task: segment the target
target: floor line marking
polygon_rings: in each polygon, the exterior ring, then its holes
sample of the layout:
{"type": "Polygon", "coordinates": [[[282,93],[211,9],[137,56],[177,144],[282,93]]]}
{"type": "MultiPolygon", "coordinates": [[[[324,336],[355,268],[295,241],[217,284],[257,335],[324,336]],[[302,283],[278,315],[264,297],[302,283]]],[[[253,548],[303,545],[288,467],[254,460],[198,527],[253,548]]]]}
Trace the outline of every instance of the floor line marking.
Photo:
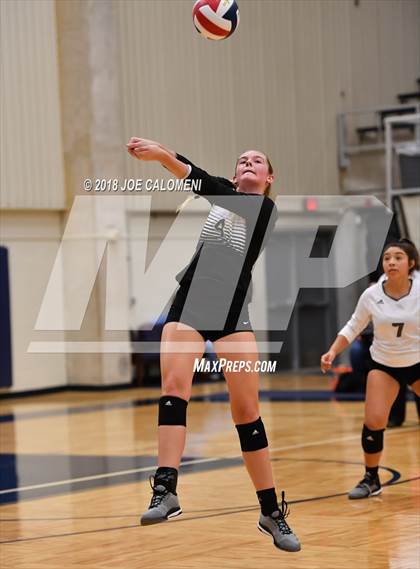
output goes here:
{"type": "MultiPolygon", "coordinates": [[[[78,535],[82,535],[112,531],[117,531],[123,529],[142,529],[138,523],[134,525],[130,525],[81,531],[70,533],[57,534],[38,536],[26,538],[20,538],[9,540],[0,541],[0,545],[7,544],[13,544],[21,542],[36,541],[40,540],[67,537],[72,537],[78,535]]],[[[174,520],[170,523],[180,523],[215,517],[220,517],[240,513],[260,510],[259,505],[256,506],[239,508],[236,510],[227,511],[203,516],[193,516],[174,520]]],[[[346,496],[346,492],[333,494],[291,501],[290,504],[297,504],[346,496]]],[[[415,478],[402,480],[398,484],[406,483],[417,479],[418,477],[415,478]]]]}
{"type": "MultiPolygon", "coordinates": [[[[339,437],[322,441],[317,441],[305,443],[298,445],[293,445],[282,447],[270,449],[270,453],[276,452],[280,452],[286,450],[291,450],[297,448],[302,448],[306,447],[317,446],[321,444],[327,444],[335,442],[339,442],[351,440],[359,440],[361,436],[360,432],[359,434],[355,435],[351,435],[344,437],[339,437]]],[[[395,431],[387,432],[386,437],[404,434],[408,432],[414,432],[419,431],[417,427],[410,429],[406,429],[402,432],[395,431]]]]}
{"type": "MultiPolygon", "coordinates": [[[[88,476],[40,484],[14,488],[12,489],[1,490],[0,495],[2,495],[17,492],[21,492],[44,488],[76,483],[81,482],[121,476],[140,472],[155,471],[157,466],[149,466],[140,468],[114,472],[88,476]]],[[[219,460],[214,458],[205,458],[201,459],[195,459],[181,463],[181,466],[193,464],[197,464],[219,460]]]]}
{"type": "MultiPolygon", "coordinates": [[[[157,466],[151,466],[134,469],[101,474],[58,481],[3,490],[0,491],[0,495],[8,494],[18,492],[23,492],[37,489],[53,487],[81,482],[115,477],[130,474],[149,471],[154,472],[157,466]]],[[[352,440],[356,440],[360,438],[360,434],[343,437],[339,437],[335,438],[279,447],[270,449],[270,453],[281,452],[288,450],[294,450],[303,448],[352,440]]],[[[215,462],[228,459],[240,459],[243,455],[227,455],[229,456],[213,457],[209,458],[195,459],[181,463],[180,467],[195,464],[199,464],[209,462],[215,462]]],[[[402,434],[409,432],[416,432],[419,428],[414,428],[410,430],[406,429],[402,433],[395,431],[388,432],[386,437],[402,434]]]]}

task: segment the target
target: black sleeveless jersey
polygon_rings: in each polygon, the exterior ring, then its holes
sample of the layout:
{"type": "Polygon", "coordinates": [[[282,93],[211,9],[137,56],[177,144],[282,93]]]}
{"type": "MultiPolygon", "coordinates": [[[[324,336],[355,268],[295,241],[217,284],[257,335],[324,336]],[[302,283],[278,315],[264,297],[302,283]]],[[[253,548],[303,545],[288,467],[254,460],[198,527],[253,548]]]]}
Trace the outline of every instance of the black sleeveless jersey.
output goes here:
{"type": "Polygon", "coordinates": [[[183,156],[177,154],[177,159],[191,166],[191,171],[186,179],[201,181],[198,189],[193,191],[199,196],[205,197],[212,206],[202,229],[195,253],[187,267],[175,277],[182,286],[189,286],[193,278],[221,284],[235,291],[234,302],[250,302],[252,273],[253,267],[275,225],[278,215],[274,202],[268,197],[258,194],[249,194],[237,191],[233,183],[224,178],[212,176],[196,166],[183,156]]]}

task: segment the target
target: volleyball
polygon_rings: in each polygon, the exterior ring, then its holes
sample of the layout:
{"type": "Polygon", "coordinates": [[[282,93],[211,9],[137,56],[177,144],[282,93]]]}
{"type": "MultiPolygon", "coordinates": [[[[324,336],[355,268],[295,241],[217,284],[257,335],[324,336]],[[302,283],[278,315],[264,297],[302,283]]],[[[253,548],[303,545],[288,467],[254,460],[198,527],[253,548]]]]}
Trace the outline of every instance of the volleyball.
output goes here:
{"type": "Polygon", "coordinates": [[[198,32],[208,39],[215,40],[225,39],[233,34],[239,22],[239,11],[238,6],[235,0],[197,0],[194,5],[193,10],[193,18],[194,24],[198,32]]]}

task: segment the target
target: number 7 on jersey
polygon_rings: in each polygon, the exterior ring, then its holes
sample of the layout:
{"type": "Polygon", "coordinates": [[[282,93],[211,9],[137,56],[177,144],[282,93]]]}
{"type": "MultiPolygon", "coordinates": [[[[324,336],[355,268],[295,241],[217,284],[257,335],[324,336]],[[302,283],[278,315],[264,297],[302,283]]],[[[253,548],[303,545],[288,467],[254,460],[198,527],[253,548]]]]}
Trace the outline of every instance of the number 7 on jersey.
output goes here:
{"type": "Polygon", "coordinates": [[[397,337],[401,337],[403,328],[404,327],[404,323],[392,323],[392,326],[398,328],[397,331],[397,337]]]}

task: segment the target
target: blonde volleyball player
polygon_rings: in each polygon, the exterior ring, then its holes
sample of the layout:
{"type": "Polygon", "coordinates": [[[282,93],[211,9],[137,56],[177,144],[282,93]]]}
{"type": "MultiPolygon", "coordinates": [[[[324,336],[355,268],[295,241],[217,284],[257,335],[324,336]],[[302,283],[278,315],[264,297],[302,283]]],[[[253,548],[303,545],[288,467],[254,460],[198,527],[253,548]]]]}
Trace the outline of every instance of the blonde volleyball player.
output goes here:
{"type": "Polygon", "coordinates": [[[341,352],[355,339],[371,320],[374,327],[374,339],[370,349],[371,359],[367,382],[365,405],[365,415],[362,433],[362,444],[365,460],[365,476],[348,494],[349,499],[360,499],[379,494],[382,490],[378,474],[378,467],[383,447],[384,431],[386,427],[391,407],[397,396],[401,385],[409,385],[416,394],[420,396],[420,279],[414,277],[414,272],[418,267],[419,257],[417,249],[411,241],[404,239],[385,246],[382,258],[382,262],[385,278],[367,289],[361,296],[354,313],[349,321],[340,332],[328,352],[321,356],[321,368],[324,373],[329,370],[336,356],[341,352]]]}
{"type": "MultiPolygon", "coordinates": [[[[127,146],[130,154],[137,159],[157,161],[179,179],[187,179],[200,182],[201,186],[195,190],[197,194],[206,198],[212,206],[202,230],[196,251],[190,263],[177,278],[180,284],[168,314],[162,335],[161,353],[162,395],[159,404],[158,437],[158,468],[153,479],[153,495],[149,508],[141,517],[141,525],[147,525],[162,522],[182,512],[176,491],[179,466],[185,444],[187,407],[190,396],[195,359],[202,357],[206,340],[211,339],[218,357],[234,363],[243,360],[257,362],[256,339],[250,323],[248,310],[252,269],[275,223],[277,217],[274,202],[267,196],[274,176],[270,162],[263,152],[251,150],[242,154],[237,161],[233,181],[211,176],[186,159],[156,142],[140,138],[131,138],[127,146]],[[247,352],[236,354],[232,345],[247,342],[247,352]],[[175,353],[168,350],[167,346],[183,343],[186,350],[175,353]],[[230,299],[228,291],[233,291],[230,299]]],[[[283,492],[280,506],[278,505],[264,424],[260,416],[258,394],[259,374],[255,371],[228,371],[224,369],[230,397],[231,412],[238,434],[245,464],[256,491],[262,509],[257,528],[272,537],[277,548],[289,551],[300,551],[300,542],[285,521],[288,511],[283,492]]]]}

